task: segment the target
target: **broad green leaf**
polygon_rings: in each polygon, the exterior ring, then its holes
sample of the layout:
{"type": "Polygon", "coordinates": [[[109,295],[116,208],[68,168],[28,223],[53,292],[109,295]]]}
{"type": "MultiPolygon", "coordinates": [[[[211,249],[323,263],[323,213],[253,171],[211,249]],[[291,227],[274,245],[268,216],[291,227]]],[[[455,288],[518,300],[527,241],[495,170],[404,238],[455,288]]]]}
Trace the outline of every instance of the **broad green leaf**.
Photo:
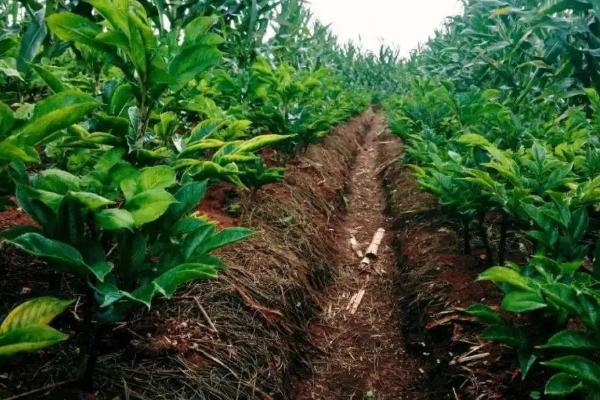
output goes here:
{"type": "Polygon", "coordinates": [[[529,312],[547,307],[547,305],[542,297],[534,291],[512,291],[506,294],[502,302],[502,307],[506,310],[511,312],[520,313],[529,312]]]}
{"type": "Polygon", "coordinates": [[[31,163],[35,162],[39,162],[39,156],[35,150],[32,146],[20,145],[12,144],[7,140],[0,142],[0,159],[8,162],[17,161],[27,162],[31,163]]]}
{"type": "Polygon", "coordinates": [[[212,279],[217,277],[217,271],[215,267],[211,265],[199,263],[188,263],[179,265],[165,272],[155,279],[148,283],[138,288],[131,293],[127,293],[126,296],[133,300],[142,304],[150,308],[152,300],[158,292],[167,298],[171,298],[179,286],[185,283],[198,280],[212,279]]]}
{"type": "Polygon", "coordinates": [[[234,227],[236,228],[225,228],[209,238],[196,248],[194,253],[197,255],[204,254],[223,247],[227,245],[244,239],[254,234],[252,230],[245,228],[234,227]]]}
{"type": "Polygon", "coordinates": [[[3,335],[12,330],[38,325],[47,325],[57,316],[63,312],[73,302],[68,300],[63,300],[52,297],[40,297],[25,302],[16,307],[9,313],[0,326],[0,335],[3,335]]]}
{"type": "Polygon", "coordinates": [[[559,188],[562,186],[566,185],[569,181],[567,177],[571,172],[573,168],[573,163],[567,165],[559,167],[553,170],[548,177],[545,187],[546,190],[551,190],[559,188]]]}
{"type": "Polygon", "coordinates": [[[579,304],[577,300],[577,294],[574,288],[568,285],[560,283],[542,285],[541,289],[544,297],[557,306],[565,309],[572,313],[578,314],[579,309],[579,304]]]}
{"type": "Polygon", "coordinates": [[[560,0],[560,1],[549,3],[551,4],[545,7],[540,11],[545,15],[549,15],[561,12],[567,10],[582,11],[586,11],[593,7],[591,3],[586,2],[579,0],[560,0]]]}
{"type": "Polygon", "coordinates": [[[190,145],[185,148],[181,152],[178,157],[182,157],[191,153],[203,151],[213,149],[219,149],[226,143],[222,141],[217,139],[204,139],[199,142],[190,145]]]}
{"type": "MultiPolygon", "coordinates": [[[[127,177],[125,177],[119,181],[119,185],[122,192],[126,200],[129,201],[138,193],[138,179],[127,177]]],[[[138,171],[133,169],[132,169],[132,171],[138,171]]]]}
{"type": "Polygon", "coordinates": [[[559,267],[561,271],[565,274],[570,276],[582,267],[583,261],[581,260],[576,260],[574,261],[559,264],[559,267]]]}
{"type": "Polygon", "coordinates": [[[564,373],[559,373],[554,375],[550,378],[546,384],[544,393],[547,395],[563,397],[573,393],[583,388],[581,380],[571,375],[564,373]]]}
{"type": "Polygon", "coordinates": [[[33,219],[42,226],[48,227],[53,223],[59,205],[62,198],[58,199],[56,211],[49,206],[38,200],[39,192],[29,186],[18,184],[16,186],[16,196],[19,206],[33,219]]]}
{"type": "Polygon", "coordinates": [[[106,114],[102,112],[95,113],[95,118],[99,120],[100,122],[98,129],[106,131],[119,137],[124,137],[127,133],[129,129],[130,125],[129,120],[123,117],[117,116],[113,116],[106,114]]]}
{"type": "Polygon", "coordinates": [[[154,190],[145,191],[135,195],[126,203],[126,208],[132,215],[137,227],[156,220],[162,216],[166,212],[170,205],[176,201],[174,197],[169,193],[162,189],[152,189],[154,190]]]}
{"type": "Polygon", "coordinates": [[[76,191],[71,191],[67,193],[69,197],[75,199],[89,209],[93,211],[108,205],[114,204],[114,201],[105,198],[101,196],[94,193],[88,192],[76,191]]]}
{"type": "Polygon", "coordinates": [[[81,118],[99,106],[98,102],[88,95],[73,91],[63,91],[44,100],[36,105],[32,120],[24,127],[16,133],[18,142],[31,145],[36,144],[42,141],[49,135],[54,132],[68,127],[79,121],[81,118]]]}
{"type": "Polygon", "coordinates": [[[40,65],[33,64],[32,67],[50,88],[54,93],[58,93],[63,91],[66,89],[63,83],[51,72],[47,69],[40,65]]]}
{"type": "Polygon", "coordinates": [[[25,188],[25,185],[17,185],[17,194],[21,194],[18,198],[20,206],[31,216],[36,217],[35,213],[31,213],[30,203],[34,200],[38,200],[45,205],[56,214],[57,214],[64,196],[50,191],[37,189],[29,187],[25,188]],[[30,196],[30,199],[25,199],[25,196],[30,196]]]}
{"type": "Polygon", "coordinates": [[[130,13],[126,13],[129,34],[127,35],[129,39],[128,49],[129,56],[136,68],[138,74],[145,75],[147,74],[148,63],[147,54],[147,47],[140,27],[136,20],[136,17],[130,13]]]}
{"type": "Polygon", "coordinates": [[[71,246],[61,242],[49,239],[38,233],[26,233],[10,241],[10,243],[18,247],[35,256],[47,258],[58,263],[64,264],[78,268],[85,268],[86,265],[81,254],[78,250],[71,246]]]}
{"type": "Polygon", "coordinates": [[[536,354],[532,353],[530,349],[524,349],[519,351],[518,352],[518,356],[519,364],[521,372],[521,380],[525,380],[527,376],[535,364],[538,358],[536,354]]]}
{"type": "Polygon", "coordinates": [[[76,191],[80,189],[81,185],[81,178],[78,177],[66,171],[59,169],[52,168],[41,171],[34,181],[35,188],[41,190],[49,191],[60,194],[65,194],[69,191],[76,191]]]}
{"type": "Polygon", "coordinates": [[[497,267],[499,266],[490,268],[478,276],[478,280],[487,280],[491,281],[495,283],[505,283],[518,288],[526,290],[531,290],[527,278],[523,276],[516,271],[512,269],[504,267],[497,267]]]}
{"type": "Polygon", "coordinates": [[[13,126],[15,119],[11,108],[1,101],[0,102],[0,136],[7,134],[13,126]]]}
{"type": "Polygon", "coordinates": [[[131,229],[135,226],[135,222],[133,217],[131,213],[126,210],[113,208],[99,211],[95,215],[97,225],[103,229],[110,230],[131,229]]]}
{"type": "Polygon", "coordinates": [[[203,161],[192,159],[181,159],[174,163],[173,165],[175,169],[185,168],[188,173],[198,179],[217,179],[230,182],[242,188],[246,188],[239,178],[240,172],[238,168],[235,164],[229,164],[228,166],[224,167],[212,161],[203,161]]]}
{"type": "Polygon", "coordinates": [[[201,16],[196,18],[195,18],[186,25],[184,29],[185,37],[185,42],[188,43],[193,44],[196,38],[198,38],[208,33],[211,28],[218,22],[218,18],[214,16],[201,16]]]}
{"type": "Polygon", "coordinates": [[[155,189],[165,189],[175,185],[176,183],[176,175],[174,170],[170,167],[165,165],[150,167],[143,169],[140,176],[141,190],[145,191],[155,189]]]}
{"type": "MultiPolygon", "coordinates": [[[[146,259],[149,245],[148,240],[148,236],[140,229],[134,231],[131,235],[122,235],[119,242],[120,252],[120,263],[119,267],[121,272],[128,278],[132,280],[139,279],[140,270],[143,268],[143,264],[146,259]]],[[[161,258],[165,256],[162,254],[161,258]]]]}
{"type": "Polygon", "coordinates": [[[127,37],[129,37],[129,30],[130,26],[127,19],[129,1],[92,0],[86,0],[108,21],[109,21],[113,28],[121,32],[127,37]]]}
{"type": "Polygon", "coordinates": [[[483,304],[474,304],[465,310],[466,313],[475,317],[479,320],[485,323],[490,324],[504,324],[504,319],[499,312],[494,310],[488,306],[483,304]]]}
{"type": "Polygon", "coordinates": [[[573,213],[573,223],[569,230],[569,234],[570,233],[574,240],[581,240],[587,229],[589,222],[588,214],[586,208],[580,208],[573,213]]]}
{"type": "Polygon", "coordinates": [[[115,90],[111,98],[110,105],[109,109],[111,114],[117,116],[121,115],[130,101],[134,99],[133,94],[133,87],[129,84],[125,83],[118,86],[115,90]]]}
{"type": "Polygon", "coordinates": [[[59,343],[68,339],[69,336],[48,326],[29,326],[29,327],[12,330],[6,334],[0,336],[0,357],[8,357],[25,352],[33,352],[59,343]]]}
{"type": "Polygon", "coordinates": [[[79,42],[92,47],[97,47],[98,43],[94,38],[102,31],[102,27],[86,18],[76,14],[68,12],[62,12],[48,16],[46,20],[51,31],[62,40],[79,42]]]}
{"type": "Polygon", "coordinates": [[[556,369],[567,374],[571,375],[584,382],[600,388],[600,366],[595,362],[581,356],[574,356],[570,355],[553,359],[547,362],[542,363],[542,364],[556,369]]]}
{"type": "Polygon", "coordinates": [[[108,307],[120,300],[124,298],[127,294],[123,291],[118,288],[114,283],[110,283],[106,281],[104,282],[95,282],[92,286],[95,291],[97,296],[100,298],[99,303],[99,307],[102,308],[108,307]]]}
{"type": "Polygon", "coordinates": [[[486,147],[491,145],[491,143],[484,137],[478,134],[473,133],[469,133],[461,136],[458,140],[459,143],[468,144],[466,145],[475,146],[486,147]]]}
{"type": "Polygon", "coordinates": [[[600,350],[600,340],[592,338],[591,336],[584,332],[578,331],[566,330],[558,333],[551,337],[545,345],[538,347],[543,348],[554,348],[571,349],[576,351],[587,350],[595,351],[600,350]]]}
{"type": "Polygon", "coordinates": [[[207,223],[194,231],[189,233],[186,237],[181,246],[181,254],[182,260],[187,261],[194,254],[195,250],[211,237],[215,231],[215,225],[207,223]]]}
{"type": "Polygon", "coordinates": [[[207,187],[207,181],[196,182],[198,181],[193,181],[185,184],[175,193],[174,197],[176,202],[172,204],[162,218],[161,223],[168,227],[173,227],[184,217],[195,209],[205,195],[207,187]]]}
{"type": "Polygon", "coordinates": [[[167,298],[171,298],[179,286],[185,283],[193,281],[216,278],[217,276],[217,271],[213,266],[199,263],[186,263],[178,266],[162,274],[152,282],[160,293],[167,298]]]}
{"type": "Polygon", "coordinates": [[[90,270],[93,274],[98,280],[98,281],[103,282],[105,277],[114,269],[114,264],[111,262],[101,261],[103,262],[99,262],[92,264],[89,268],[90,270]]]}
{"type": "Polygon", "coordinates": [[[0,72],[10,78],[15,78],[21,81],[25,81],[20,73],[13,65],[17,62],[13,59],[11,58],[7,58],[5,59],[0,59],[0,72]]]}
{"type": "Polygon", "coordinates": [[[480,338],[501,343],[517,349],[524,347],[527,343],[527,339],[523,332],[519,329],[508,325],[494,325],[487,327],[482,333],[480,338]]]}
{"type": "Polygon", "coordinates": [[[239,146],[237,147],[236,152],[254,152],[258,150],[262,149],[292,138],[297,135],[280,135],[270,134],[268,135],[263,135],[257,136],[244,142],[239,146]]]}
{"type": "Polygon", "coordinates": [[[98,280],[102,281],[107,272],[106,265],[98,265],[94,268],[86,264],[80,252],[75,248],[69,245],[55,240],[49,239],[38,233],[27,233],[7,241],[28,253],[45,259],[51,262],[57,270],[74,274],[84,278],[94,275],[98,280]]]}
{"type": "Polygon", "coordinates": [[[29,70],[28,62],[32,60],[37,54],[43,42],[47,35],[47,28],[44,19],[46,13],[45,8],[43,8],[35,12],[32,19],[28,25],[24,34],[21,40],[21,44],[17,60],[17,67],[19,71],[24,73],[29,70]]]}
{"type": "Polygon", "coordinates": [[[125,149],[121,148],[115,148],[103,153],[100,157],[94,168],[93,174],[101,176],[104,180],[104,175],[108,174],[111,170],[114,167],[120,162],[125,154],[125,149]]]}
{"type": "Polygon", "coordinates": [[[218,62],[221,58],[221,52],[212,46],[198,45],[194,45],[183,48],[171,61],[169,67],[169,73],[176,82],[172,85],[174,90],[179,90],[188,82],[207,69],[218,62]]]}

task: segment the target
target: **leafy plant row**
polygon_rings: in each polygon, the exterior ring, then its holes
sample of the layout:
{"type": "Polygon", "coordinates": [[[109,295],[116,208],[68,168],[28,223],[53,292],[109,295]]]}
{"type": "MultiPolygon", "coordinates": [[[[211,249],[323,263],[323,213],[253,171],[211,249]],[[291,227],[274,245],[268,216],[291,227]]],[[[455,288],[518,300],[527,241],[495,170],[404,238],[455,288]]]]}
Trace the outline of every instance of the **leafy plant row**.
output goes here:
{"type": "MultiPolygon", "coordinates": [[[[137,309],[150,308],[157,297],[171,298],[179,287],[189,282],[215,278],[226,268],[213,251],[251,236],[252,231],[239,227],[219,229],[215,223],[194,211],[209,187],[215,182],[228,182],[246,191],[283,179],[285,159],[321,138],[335,125],[366,108],[371,100],[364,79],[345,80],[340,66],[350,60],[368,70],[367,61],[377,63],[352,46],[343,49],[325,27],[313,23],[309,12],[299,1],[223,1],[176,4],[128,0],[0,2],[0,206],[22,208],[35,224],[12,227],[1,234],[5,244],[42,259],[57,273],[68,276],[84,292],[87,349],[83,349],[81,383],[91,388],[98,341],[107,324],[127,320],[137,309]],[[260,153],[273,148],[279,156],[267,163],[260,153]],[[276,31],[272,38],[265,37],[270,26],[276,31]]],[[[0,358],[36,350],[67,340],[67,336],[49,325],[72,301],[40,296],[13,308],[0,327],[0,358]]]]}
{"type": "Polygon", "coordinates": [[[487,325],[481,337],[515,349],[523,380],[534,370],[542,371],[547,380],[544,388],[531,393],[531,398],[580,396],[598,400],[600,393],[600,248],[597,244],[598,208],[600,201],[600,143],[597,138],[600,127],[600,100],[597,74],[600,7],[596,2],[583,0],[542,2],[521,0],[497,1],[467,1],[463,15],[452,18],[423,51],[414,54],[399,72],[406,78],[402,95],[387,99],[386,105],[392,129],[403,137],[407,146],[406,155],[423,189],[434,194],[464,234],[464,253],[471,253],[472,236],[478,236],[493,266],[480,274],[479,280],[494,282],[503,293],[501,308],[476,303],[466,311],[487,325]]]}

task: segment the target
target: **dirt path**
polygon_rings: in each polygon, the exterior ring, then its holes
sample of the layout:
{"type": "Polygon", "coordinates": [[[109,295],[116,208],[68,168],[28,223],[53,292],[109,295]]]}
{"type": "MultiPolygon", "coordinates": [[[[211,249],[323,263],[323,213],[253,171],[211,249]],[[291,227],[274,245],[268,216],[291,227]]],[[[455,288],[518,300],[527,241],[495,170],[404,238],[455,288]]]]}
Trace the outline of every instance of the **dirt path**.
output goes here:
{"type": "Polygon", "coordinates": [[[379,259],[365,272],[360,269],[360,259],[350,247],[349,238],[354,234],[364,252],[377,228],[388,228],[384,212],[384,197],[377,174],[379,165],[377,165],[378,134],[385,128],[384,121],[379,117],[366,138],[365,143],[357,158],[351,180],[351,191],[348,197],[348,213],[342,224],[336,229],[339,240],[339,255],[335,281],[327,290],[321,306],[323,311],[311,325],[312,340],[322,352],[322,356],[314,361],[314,376],[298,385],[295,400],[317,399],[322,400],[371,399],[380,400],[419,399],[411,390],[412,379],[419,371],[415,361],[407,354],[398,319],[397,298],[394,294],[394,283],[398,276],[396,261],[391,245],[391,235],[387,232],[379,252],[379,259]],[[363,289],[365,293],[357,311],[353,316],[347,306],[352,297],[363,289]],[[375,270],[386,271],[378,274],[375,270]]]}

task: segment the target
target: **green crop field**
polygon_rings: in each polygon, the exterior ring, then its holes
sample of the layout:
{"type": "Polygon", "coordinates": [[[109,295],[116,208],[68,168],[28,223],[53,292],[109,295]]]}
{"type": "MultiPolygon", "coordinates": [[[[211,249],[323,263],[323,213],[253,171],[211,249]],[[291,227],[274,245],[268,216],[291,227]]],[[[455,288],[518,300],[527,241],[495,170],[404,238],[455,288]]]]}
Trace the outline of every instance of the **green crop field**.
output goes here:
{"type": "Polygon", "coordinates": [[[0,0],[0,320],[0,399],[500,399],[600,399],[600,3],[596,0],[465,0],[463,13],[448,19],[426,44],[403,58],[398,50],[384,45],[376,52],[337,38],[332,28],[320,23],[302,0],[0,0]]]}

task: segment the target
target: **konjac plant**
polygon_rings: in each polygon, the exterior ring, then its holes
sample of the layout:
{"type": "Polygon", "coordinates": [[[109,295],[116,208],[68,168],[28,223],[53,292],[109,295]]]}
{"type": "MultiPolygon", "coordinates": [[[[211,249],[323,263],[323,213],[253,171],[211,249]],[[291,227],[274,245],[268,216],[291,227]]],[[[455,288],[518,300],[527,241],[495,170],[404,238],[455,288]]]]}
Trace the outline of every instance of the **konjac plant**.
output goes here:
{"type": "Polygon", "coordinates": [[[214,221],[194,211],[212,185],[225,182],[245,191],[283,180],[287,158],[325,135],[335,125],[366,109],[371,100],[365,72],[377,63],[357,49],[344,50],[325,26],[312,24],[310,14],[301,1],[232,1],[173,3],[130,0],[42,1],[8,1],[0,2],[0,209],[20,208],[30,218],[29,224],[15,225],[1,233],[2,244],[44,261],[54,288],[68,281],[70,290],[60,289],[62,300],[39,292],[34,297],[10,306],[0,328],[0,358],[13,357],[63,343],[70,337],[49,324],[60,326],[63,312],[76,300],[83,305],[78,371],[73,378],[86,391],[94,390],[94,373],[102,343],[114,323],[126,322],[156,304],[157,298],[172,299],[179,287],[202,280],[215,279],[227,266],[212,252],[251,236],[253,231],[239,227],[220,229],[214,221]],[[260,155],[266,148],[284,152],[286,156],[269,163],[260,155]],[[348,61],[362,68],[363,74],[349,79],[344,76],[348,61]],[[273,38],[266,37],[269,27],[275,30],[273,38]],[[295,39],[290,31],[303,33],[295,39]]]}
{"type": "Polygon", "coordinates": [[[416,51],[401,69],[406,79],[400,93],[384,100],[391,126],[407,143],[405,160],[412,164],[422,188],[436,196],[464,233],[466,253],[470,250],[470,226],[476,225],[492,266],[480,274],[479,279],[494,282],[502,293],[500,308],[476,303],[466,311],[487,325],[481,337],[514,348],[522,379],[529,379],[532,370],[541,371],[546,380],[544,387],[532,390],[530,398],[580,396],[587,399],[598,399],[600,391],[600,364],[595,356],[599,350],[600,282],[598,273],[597,218],[596,212],[600,199],[597,155],[600,144],[597,139],[599,103],[598,54],[593,51],[600,36],[600,10],[595,2],[586,0],[545,2],[506,0],[498,2],[467,1],[463,14],[452,18],[421,51],[416,51]],[[517,236],[529,243],[524,254],[526,262],[513,262],[507,248],[507,239],[517,236]],[[499,239],[495,247],[488,237],[489,231],[499,239]]]}

